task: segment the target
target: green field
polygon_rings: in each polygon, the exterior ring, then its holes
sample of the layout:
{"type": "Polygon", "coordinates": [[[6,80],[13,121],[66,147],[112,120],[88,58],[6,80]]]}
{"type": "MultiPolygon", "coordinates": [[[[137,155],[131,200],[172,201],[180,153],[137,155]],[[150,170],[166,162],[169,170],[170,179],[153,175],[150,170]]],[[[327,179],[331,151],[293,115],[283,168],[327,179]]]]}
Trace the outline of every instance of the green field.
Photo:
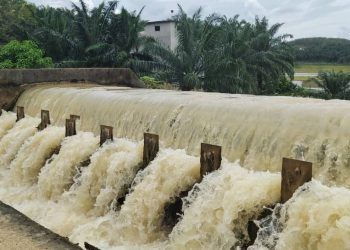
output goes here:
{"type": "Polygon", "coordinates": [[[317,73],[321,71],[331,71],[333,70],[337,72],[341,71],[350,73],[350,65],[340,64],[325,64],[327,63],[321,64],[323,63],[316,64],[296,63],[295,68],[295,72],[298,73],[317,73]]]}

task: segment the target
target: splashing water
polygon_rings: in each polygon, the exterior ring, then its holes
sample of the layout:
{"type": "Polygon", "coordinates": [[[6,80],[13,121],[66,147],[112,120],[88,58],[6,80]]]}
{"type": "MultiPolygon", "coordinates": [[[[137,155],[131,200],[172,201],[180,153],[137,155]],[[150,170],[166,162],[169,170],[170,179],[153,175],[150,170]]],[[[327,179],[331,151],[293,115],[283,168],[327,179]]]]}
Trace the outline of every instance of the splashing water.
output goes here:
{"type": "Polygon", "coordinates": [[[2,113],[0,117],[0,139],[6,134],[8,130],[12,128],[15,124],[16,120],[16,115],[12,112],[7,112],[3,110],[2,109],[2,113]]]}
{"type": "Polygon", "coordinates": [[[289,249],[287,250],[318,249],[322,250],[331,249],[350,249],[350,190],[343,188],[332,187],[332,188],[323,185],[319,182],[314,180],[300,188],[286,204],[277,206],[274,210],[274,213],[266,219],[260,221],[260,231],[257,240],[253,246],[249,248],[250,250],[265,249],[289,249]]]}
{"type": "Polygon", "coordinates": [[[51,126],[42,131],[37,132],[38,119],[28,117],[14,124],[15,113],[7,112],[0,117],[0,128],[6,128],[0,140],[0,199],[11,205],[39,223],[81,245],[86,241],[103,249],[239,249],[247,245],[247,221],[257,218],[265,206],[276,204],[280,197],[280,174],[265,171],[277,172],[280,168],[282,156],[286,156],[313,161],[315,180],[301,187],[287,203],[276,205],[272,215],[258,221],[260,228],[256,242],[248,249],[350,249],[350,192],[347,188],[350,183],[350,145],[347,126],[350,120],[346,111],[350,106],[348,102],[311,100],[298,98],[274,97],[258,97],[222,94],[191,93],[145,90],[136,90],[125,88],[61,88],[36,87],[26,91],[17,102],[30,114],[38,115],[41,108],[50,110],[56,126],[63,125],[64,118],[72,114],[81,115],[80,129],[98,133],[98,124],[113,125],[118,138],[98,148],[99,138],[88,132],[80,132],[75,136],[64,139],[64,128],[51,126]],[[219,170],[207,175],[199,184],[199,160],[198,156],[200,141],[222,145],[225,158],[219,170]],[[140,171],[142,160],[142,144],[141,137],[143,130],[159,134],[164,146],[150,165],[140,171]],[[165,207],[184,191],[191,189],[189,195],[183,198],[183,216],[171,231],[163,224],[166,213],[165,207]],[[173,150],[165,147],[184,148],[188,150],[173,150]],[[136,142],[120,137],[128,137],[140,141],[136,142]],[[52,152],[57,148],[61,149],[52,156],[52,152]],[[126,195],[123,205],[120,200],[126,195]]]}
{"type": "Polygon", "coordinates": [[[195,182],[199,180],[199,159],[185,154],[183,150],[166,150],[159,153],[158,157],[143,171],[136,176],[134,185],[131,194],[127,196],[124,205],[121,210],[118,219],[117,227],[123,241],[139,243],[149,243],[155,240],[164,238],[164,231],[161,230],[162,219],[164,215],[164,208],[167,203],[170,202],[182,192],[188,190],[195,182]]]}
{"type": "Polygon", "coordinates": [[[21,183],[21,182],[31,184],[37,182],[39,171],[40,173],[41,168],[59,146],[64,137],[64,129],[59,127],[49,127],[44,130],[37,133],[33,136],[24,142],[19,151],[16,157],[12,162],[10,166],[10,179],[14,185],[21,183]]]}
{"type": "Polygon", "coordinates": [[[202,182],[195,187],[190,195],[185,200],[183,219],[174,228],[170,236],[171,249],[230,249],[234,246],[241,246],[248,242],[248,238],[247,227],[248,221],[253,219],[261,213],[264,206],[275,204],[280,199],[280,176],[277,174],[271,174],[267,172],[251,172],[242,168],[237,164],[232,164],[224,162],[221,169],[213,173],[206,176],[202,182]]]}
{"type": "Polygon", "coordinates": [[[76,209],[83,211],[87,213],[92,209],[94,209],[93,213],[101,214],[106,211],[114,200],[125,193],[128,185],[130,185],[141,162],[141,144],[136,144],[128,140],[118,139],[116,142],[106,143],[91,157],[91,162],[89,166],[83,169],[81,175],[69,191],[65,195],[69,198],[74,197],[76,205],[76,209]]]}
{"type": "MultiPolygon", "coordinates": [[[[26,139],[27,139],[36,133],[37,131],[36,127],[39,125],[40,121],[39,119],[27,117],[18,122],[13,128],[9,130],[7,134],[2,137],[0,141],[0,168],[7,168],[15,157],[18,151],[26,139]]],[[[10,116],[8,119],[12,119],[10,116]]]]}
{"type": "Polygon", "coordinates": [[[67,138],[62,142],[59,154],[53,156],[42,169],[38,178],[38,186],[39,190],[44,197],[53,199],[58,197],[73,184],[73,176],[77,173],[77,169],[81,163],[89,159],[91,155],[98,147],[99,143],[98,138],[91,133],[87,132],[79,132],[77,135],[67,138]],[[82,148],[81,145],[85,145],[82,148]]]}

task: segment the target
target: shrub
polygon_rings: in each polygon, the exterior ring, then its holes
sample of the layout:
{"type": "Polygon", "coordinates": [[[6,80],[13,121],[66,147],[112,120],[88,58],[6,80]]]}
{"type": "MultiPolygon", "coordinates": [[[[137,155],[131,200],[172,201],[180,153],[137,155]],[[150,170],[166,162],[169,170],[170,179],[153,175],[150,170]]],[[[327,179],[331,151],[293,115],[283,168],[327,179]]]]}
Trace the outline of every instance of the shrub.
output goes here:
{"type": "Polygon", "coordinates": [[[45,57],[43,52],[34,42],[29,40],[21,42],[14,40],[0,48],[0,68],[43,68],[52,67],[53,63],[51,57],[45,57]]]}

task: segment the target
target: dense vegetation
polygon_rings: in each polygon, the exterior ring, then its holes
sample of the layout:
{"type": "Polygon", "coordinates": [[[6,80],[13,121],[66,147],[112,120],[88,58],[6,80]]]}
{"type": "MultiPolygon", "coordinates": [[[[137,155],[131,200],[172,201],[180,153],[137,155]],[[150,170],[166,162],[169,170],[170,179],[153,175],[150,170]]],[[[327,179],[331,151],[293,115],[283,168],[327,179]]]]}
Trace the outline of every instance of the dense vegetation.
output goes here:
{"type": "Polygon", "coordinates": [[[27,3],[23,0],[2,0],[0,11],[0,42],[5,43],[13,39],[23,40],[23,39],[35,41],[45,52],[47,56],[51,57],[58,67],[64,67],[79,67],[108,66],[113,67],[125,65],[138,49],[140,44],[144,39],[140,37],[139,33],[144,29],[145,22],[141,20],[140,16],[141,12],[129,12],[123,8],[119,14],[114,13],[119,2],[115,0],[107,3],[102,3],[96,8],[89,10],[83,0],[80,0],[79,5],[73,4],[71,10],[62,8],[42,7],[37,7],[27,3]],[[7,22],[9,18],[14,21],[7,22]],[[15,13],[12,15],[7,13],[15,13]]]}
{"type": "Polygon", "coordinates": [[[350,95],[350,74],[345,73],[341,72],[337,72],[331,71],[333,72],[320,72],[317,79],[316,77],[315,80],[317,84],[318,84],[331,99],[337,98],[338,99],[349,99],[350,95]]]}
{"type": "MultiPolygon", "coordinates": [[[[305,96],[317,96],[321,94],[308,91],[291,83],[294,75],[294,52],[299,60],[304,56],[304,61],[321,60],[339,62],[346,62],[349,54],[346,40],[304,39],[288,42],[292,36],[288,34],[280,34],[279,30],[282,24],[270,24],[266,18],[256,18],[252,24],[236,16],[231,18],[214,14],[202,18],[200,7],[193,15],[188,15],[180,6],[177,14],[173,17],[178,31],[178,46],[173,51],[150,38],[140,35],[146,24],[141,18],[142,10],[130,12],[123,8],[116,13],[119,2],[115,0],[103,3],[89,11],[83,0],[79,0],[79,4],[72,4],[72,9],[46,7],[29,4],[24,0],[1,0],[0,17],[0,44],[10,43],[3,47],[7,52],[0,57],[1,67],[13,68],[28,67],[44,67],[51,66],[51,57],[54,67],[132,67],[150,87],[158,88],[178,86],[182,90],[200,89],[206,91],[214,91],[236,93],[300,95],[305,96]],[[10,48],[23,48],[28,45],[28,53],[10,48]],[[29,59],[24,60],[18,54],[27,54],[29,59]],[[335,53],[334,47],[339,45],[342,49],[335,53]],[[28,41],[22,43],[13,40],[28,41]],[[9,53],[9,49],[16,55],[9,53]]],[[[319,84],[326,90],[320,97],[337,96],[329,92],[324,85],[319,84]]]]}
{"type": "Polygon", "coordinates": [[[149,61],[133,60],[133,66],[140,71],[144,70],[148,73],[151,70],[155,77],[171,82],[178,83],[182,90],[189,90],[195,88],[200,88],[206,91],[215,91],[235,93],[246,93],[275,94],[276,85],[287,76],[293,78],[294,72],[292,51],[286,40],[291,35],[276,35],[282,24],[269,25],[266,18],[256,18],[255,23],[249,23],[236,17],[229,18],[212,15],[202,19],[200,8],[190,17],[179,5],[179,13],[174,17],[178,32],[178,45],[174,51],[167,48],[158,43],[150,43],[145,46],[143,52],[151,57],[149,61]]]}
{"type": "Polygon", "coordinates": [[[52,59],[48,57],[44,57],[43,52],[33,41],[25,41],[21,42],[14,40],[4,46],[0,48],[0,69],[3,68],[44,68],[52,66],[52,59]]]}
{"type": "Polygon", "coordinates": [[[296,60],[304,62],[316,62],[339,63],[350,63],[350,40],[345,39],[331,38],[306,38],[302,39],[298,39],[289,43],[294,48],[295,52],[296,60]]]}

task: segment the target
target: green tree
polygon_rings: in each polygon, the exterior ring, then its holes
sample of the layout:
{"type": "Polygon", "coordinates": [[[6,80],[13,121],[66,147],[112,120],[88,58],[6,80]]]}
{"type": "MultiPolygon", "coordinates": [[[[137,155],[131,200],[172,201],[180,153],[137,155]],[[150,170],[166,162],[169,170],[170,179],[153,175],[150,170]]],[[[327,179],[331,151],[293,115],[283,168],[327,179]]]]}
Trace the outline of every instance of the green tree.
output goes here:
{"type": "Polygon", "coordinates": [[[159,43],[151,43],[144,47],[143,52],[150,55],[154,61],[134,61],[134,66],[138,69],[151,69],[158,72],[164,80],[174,83],[178,83],[182,90],[191,90],[196,86],[200,86],[205,76],[204,73],[205,63],[211,61],[206,59],[209,54],[210,49],[214,46],[216,31],[214,23],[218,20],[216,16],[210,16],[204,21],[202,21],[201,16],[202,9],[200,8],[190,17],[186,14],[179,4],[179,14],[174,17],[176,23],[178,44],[174,51],[167,47],[165,47],[159,43]]]}
{"type": "Polygon", "coordinates": [[[203,87],[205,91],[212,91],[236,93],[251,93],[255,91],[256,87],[255,81],[250,71],[251,66],[247,64],[251,50],[249,42],[252,31],[251,25],[245,21],[239,21],[237,15],[233,18],[227,19],[226,17],[222,17],[219,29],[219,33],[216,40],[216,46],[210,53],[210,55],[207,60],[213,62],[206,64],[205,73],[206,76],[203,87]]]}
{"type": "Polygon", "coordinates": [[[107,3],[103,2],[95,8],[89,10],[83,0],[79,0],[79,4],[73,4],[72,10],[43,7],[38,8],[32,15],[36,17],[37,23],[37,27],[33,33],[32,38],[57,62],[59,67],[93,66],[102,67],[100,66],[113,67],[127,65],[135,52],[137,52],[144,39],[140,37],[140,32],[143,30],[146,23],[140,19],[142,10],[138,13],[134,12],[129,12],[122,7],[121,13],[117,14],[115,12],[119,2],[115,0],[107,3]]]}
{"type": "Polygon", "coordinates": [[[34,32],[30,33],[30,38],[38,43],[41,48],[43,48],[46,54],[50,55],[55,62],[65,60],[77,59],[79,51],[77,42],[77,39],[72,36],[73,18],[73,11],[66,9],[61,8],[43,7],[42,6],[33,10],[32,14],[36,21],[34,32]]]}
{"type": "Polygon", "coordinates": [[[294,49],[296,60],[302,62],[317,62],[340,63],[350,63],[350,40],[337,38],[324,38],[320,37],[318,38],[309,38],[297,39],[289,43],[294,49]]]}
{"type": "Polygon", "coordinates": [[[0,50],[0,68],[46,68],[52,66],[52,59],[48,57],[44,57],[44,53],[34,42],[29,40],[21,42],[15,40],[10,42],[4,46],[0,50]]]}
{"type": "Polygon", "coordinates": [[[324,89],[324,91],[328,94],[330,94],[331,98],[334,98],[347,99],[347,94],[349,93],[350,85],[350,74],[348,74],[341,72],[337,72],[331,71],[333,72],[321,72],[317,75],[319,77],[314,79],[319,86],[324,89]]]}
{"type": "Polygon", "coordinates": [[[135,68],[141,71],[150,68],[154,69],[152,73],[157,75],[160,79],[179,84],[182,90],[190,90],[197,86],[207,91],[213,91],[237,93],[275,94],[278,89],[279,83],[286,75],[292,80],[294,75],[294,63],[293,52],[286,40],[292,36],[287,34],[283,35],[276,35],[282,24],[269,25],[266,18],[256,18],[255,23],[251,24],[243,20],[239,21],[238,16],[229,19],[212,15],[203,20],[201,18],[201,9],[197,10],[192,17],[188,16],[179,5],[179,14],[175,17],[178,40],[178,47],[173,51],[157,43],[145,47],[144,51],[152,57],[153,61],[142,62],[138,61],[134,62],[135,68]]]}
{"type": "Polygon", "coordinates": [[[0,44],[9,42],[10,40],[17,39],[27,39],[33,25],[35,21],[31,13],[35,8],[34,4],[29,4],[24,0],[1,0],[0,7],[0,44]]]}
{"type": "Polygon", "coordinates": [[[268,21],[265,17],[261,19],[256,18],[255,23],[252,27],[253,29],[252,38],[250,41],[251,52],[247,59],[251,69],[251,72],[256,72],[256,78],[258,91],[259,95],[265,93],[266,85],[272,82],[276,82],[282,75],[288,75],[292,80],[294,76],[294,55],[291,46],[287,43],[287,39],[293,37],[289,34],[277,35],[278,31],[283,24],[279,23],[273,25],[269,27],[268,21]]]}
{"type": "Polygon", "coordinates": [[[129,12],[123,7],[119,15],[112,13],[105,32],[98,42],[88,47],[86,51],[90,57],[90,61],[94,64],[116,66],[123,66],[127,64],[132,57],[134,52],[138,52],[140,46],[145,42],[145,38],[140,36],[140,32],[144,30],[146,22],[141,20],[142,8],[140,12],[129,12]]]}

